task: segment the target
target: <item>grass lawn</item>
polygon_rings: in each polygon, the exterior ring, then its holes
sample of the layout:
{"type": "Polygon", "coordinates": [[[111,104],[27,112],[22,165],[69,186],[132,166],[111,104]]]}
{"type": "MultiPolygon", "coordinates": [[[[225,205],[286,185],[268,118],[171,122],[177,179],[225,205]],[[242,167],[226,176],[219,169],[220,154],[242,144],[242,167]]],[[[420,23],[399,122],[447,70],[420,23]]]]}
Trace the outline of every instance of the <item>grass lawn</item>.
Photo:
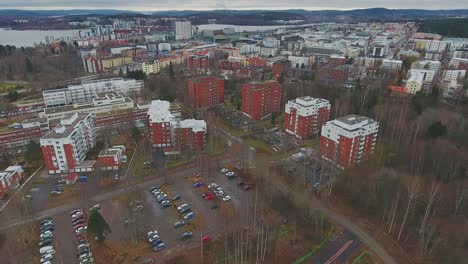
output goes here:
{"type": "Polygon", "coordinates": [[[195,157],[196,156],[192,156],[190,157],[182,158],[174,161],[168,162],[166,163],[165,168],[168,169],[173,168],[187,164],[193,161],[195,157]]]}
{"type": "Polygon", "coordinates": [[[245,135],[248,133],[242,130],[239,130],[232,128],[225,124],[223,124],[223,129],[230,134],[236,137],[240,137],[245,135]]]}
{"type": "Polygon", "coordinates": [[[270,153],[272,151],[270,145],[260,140],[254,139],[250,137],[247,138],[243,141],[248,144],[250,146],[256,149],[261,151],[270,153]]]}
{"type": "Polygon", "coordinates": [[[0,82],[0,93],[4,93],[14,89],[18,87],[19,88],[23,88],[27,85],[25,84],[21,84],[5,82],[0,82]]]}

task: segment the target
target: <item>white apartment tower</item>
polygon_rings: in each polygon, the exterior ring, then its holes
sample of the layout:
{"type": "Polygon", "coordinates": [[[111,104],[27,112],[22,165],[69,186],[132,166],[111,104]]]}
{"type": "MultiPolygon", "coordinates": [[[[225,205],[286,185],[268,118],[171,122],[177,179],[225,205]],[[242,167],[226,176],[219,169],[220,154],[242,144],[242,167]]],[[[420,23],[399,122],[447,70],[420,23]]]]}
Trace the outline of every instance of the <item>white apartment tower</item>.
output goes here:
{"type": "Polygon", "coordinates": [[[174,23],[175,35],[175,39],[178,40],[183,40],[192,38],[192,26],[190,21],[175,21],[174,23]]]}
{"type": "Polygon", "coordinates": [[[96,134],[94,125],[95,115],[88,113],[76,113],[66,115],[60,122],[58,126],[44,135],[40,140],[41,148],[47,170],[49,174],[75,172],[76,167],[85,160],[86,154],[89,150],[95,146],[96,134]]]}

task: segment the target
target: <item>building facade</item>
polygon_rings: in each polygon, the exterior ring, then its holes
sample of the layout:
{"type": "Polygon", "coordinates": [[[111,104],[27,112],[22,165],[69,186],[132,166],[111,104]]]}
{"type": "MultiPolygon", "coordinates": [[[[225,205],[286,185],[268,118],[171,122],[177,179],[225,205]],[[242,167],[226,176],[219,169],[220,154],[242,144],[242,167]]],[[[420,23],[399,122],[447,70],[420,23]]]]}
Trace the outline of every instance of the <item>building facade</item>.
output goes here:
{"type": "Polygon", "coordinates": [[[261,82],[252,82],[242,85],[242,110],[243,114],[254,120],[260,120],[268,117],[273,113],[280,113],[281,93],[281,87],[279,83],[274,80],[269,81],[261,82]]]}
{"type": "Polygon", "coordinates": [[[19,184],[20,180],[24,178],[25,174],[24,170],[23,170],[22,166],[10,166],[5,169],[6,170],[0,171],[0,199],[4,199],[6,195],[10,192],[11,189],[15,188],[20,185],[19,184]]]}
{"type": "Polygon", "coordinates": [[[331,106],[328,100],[306,96],[288,101],[285,107],[284,122],[283,126],[286,132],[300,139],[310,138],[314,135],[319,133],[324,123],[329,120],[331,106]]]}
{"type": "Polygon", "coordinates": [[[322,127],[320,143],[320,151],[322,158],[336,164],[338,167],[343,169],[354,165],[368,158],[374,151],[378,135],[379,123],[369,118],[355,115],[348,115],[328,122],[322,127]]]}
{"type": "Polygon", "coordinates": [[[144,84],[141,80],[117,78],[112,78],[110,79],[104,79],[87,81],[83,81],[78,85],[70,85],[66,88],[47,90],[43,91],[43,96],[44,102],[47,107],[60,106],[71,104],[89,103],[100,94],[106,93],[117,92],[122,95],[127,96],[139,95],[143,89],[144,84]]]}
{"type": "Polygon", "coordinates": [[[74,172],[76,167],[85,160],[86,154],[89,150],[95,146],[96,136],[94,125],[95,114],[85,113],[74,113],[66,116],[60,120],[60,124],[55,128],[47,133],[40,139],[40,143],[46,167],[50,174],[74,172]]]}
{"type": "Polygon", "coordinates": [[[124,161],[125,147],[126,146],[120,145],[116,146],[114,146],[105,150],[101,151],[98,156],[97,163],[98,166],[103,170],[116,170],[120,169],[124,161]]]}
{"type": "Polygon", "coordinates": [[[212,77],[199,77],[199,78],[188,79],[188,98],[190,106],[197,108],[205,108],[214,106],[220,104],[224,104],[224,79],[212,77]]]}
{"type": "Polygon", "coordinates": [[[175,21],[174,23],[175,35],[175,39],[178,40],[183,40],[192,38],[192,26],[190,21],[175,21]]]}
{"type": "Polygon", "coordinates": [[[195,120],[193,119],[181,120],[175,113],[171,112],[171,104],[167,101],[153,100],[147,113],[149,121],[150,135],[151,142],[154,147],[162,148],[166,155],[177,154],[186,149],[203,150],[205,145],[205,141],[207,130],[206,122],[202,120],[195,120]]]}

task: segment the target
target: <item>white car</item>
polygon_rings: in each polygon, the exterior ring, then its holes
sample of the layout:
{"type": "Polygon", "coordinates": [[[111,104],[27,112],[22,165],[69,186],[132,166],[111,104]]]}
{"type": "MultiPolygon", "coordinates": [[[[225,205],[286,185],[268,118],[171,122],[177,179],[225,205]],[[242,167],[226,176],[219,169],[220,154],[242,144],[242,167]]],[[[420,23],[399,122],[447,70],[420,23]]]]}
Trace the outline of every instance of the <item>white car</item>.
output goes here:
{"type": "Polygon", "coordinates": [[[52,232],[50,231],[46,231],[40,234],[40,238],[48,237],[52,237],[52,232]]]}
{"type": "Polygon", "coordinates": [[[87,228],[87,226],[84,226],[77,228],[75,231],[77,234],[82,232],[86,230],[87,228]]]}
{"type": "Polygon", "coordinates": [[[49,261],[53,259],[53,255],[51,254],[46,254],[42,256],[40,260],[41,263],[43,263],[47,261],[49,261]]]}
{"type": "Polygon", "coordinates": [[[92,253],[90,252],[88,253],[86,253],[79,256],[80,259],[83,259],[92,257],[92,253]]]}
{"type": "Polygon", "coordinates": [[[75,213],[72,215],[72,218],[75,218],[82,215],[83,214],[82,211],[79,211],[75,213]]]}
{"type": "Polygon", "coordinates": [[[160,234],[157,232],[159,231],[154,230],[150,231],[147,233],[147,235],[148,239],[149,238],[155,235],[156,235],[160,234]]]}
{"type": "Polygon", "coordinates": [[[219,185],[215,183],[212,183],[208,185],[209,190],[210,189],[213,189],[219,187],[219,185]]]}
{"type": "Polygon", "coordinates": [[[231,196],[227,195],[223,197],[223,201],[226,202],[231,200],[231,196]]]}
{"type": "Polygon", "coordinates": [[[235,176],[235,173],[231,171],[228,171],[226,174],[226,176],[230,177],[235,176]]]}
{"type": "Polygon", "coordinates": [[[154,241],[160,238],[159,237],[158,235],[154,235],[148,238],[148,242],[152,243],[154,241]]]}
{"type": "Polygon", "coordinates": [[[221,168],[221,173],[225,173],[229,171],[227,168],[223,168],[222,170],[221,168]]]}

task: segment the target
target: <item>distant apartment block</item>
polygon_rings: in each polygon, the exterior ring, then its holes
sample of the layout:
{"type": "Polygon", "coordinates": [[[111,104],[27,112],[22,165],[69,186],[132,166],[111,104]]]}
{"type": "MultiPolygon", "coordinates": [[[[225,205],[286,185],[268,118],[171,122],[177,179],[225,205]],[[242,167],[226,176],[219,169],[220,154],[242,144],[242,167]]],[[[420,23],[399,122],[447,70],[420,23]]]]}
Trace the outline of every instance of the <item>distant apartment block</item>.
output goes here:
{"type": "Polygon", "coordinates": [[[188,69],[193,70],[209,70],[210,66],[210,62],[209,57],[208,55],[199,54],[195,54],[188,57],[187,61],[187,65],[188,69]]]}
{"type": "Polygon", "coordinates": [[[40,139],[40,143],[46,167],[50,174],[59,173],[77,172],[81,171],[80,164],[85,160],[86,154],[89,150],[95,146],[96,135],[94,125],[95,115],[88,113],[73,113],[75,114],[70,114],[60,120],[60,124],[52,130],[47,133],[40,139]]]}
{"type": "Polygon", "coordinates": [[[369,118],[355,115],[348,115],[328,122],[322,127],[320,143],[320,151],[322,158],[331,162],[332,162],[342,169],[352,166],[368,158],[374,151],[378,135],[379,123],[369,118]]]}
{"type": "Polygon", "coordinates": [[[32,119],[26,120],[19,124],[13,126],[5,127],[0,128],[0,151],[11,149],[25,147],[31,140],[37,142],[38,142],[41,137],[44,133],[48,132],[49,128],[48,120],[45,118],[36,118],[32,119]]]}
{"type": "Polygon", "coordinates": [[[188,98],[190,106],[197,108],[205,108],[214,106],[220,104],[224,104],[224,79],[212,77],[199,77],[199,78],[188,79],[188,98]]]}
{"type": "Polygon", "coordinates": [[[206,121],[193,119],[181,120],[177,114],[171,111],[171,104],[167,101],[153,100],[147,113],[149,121],[150,133],[150,139],[153,146],[154,147],[162,148],[166,155],[179,154],[182,150],[191,149],[200,151],[204,149],[207,130],[206,121]]]}
{"type": "Polygon", "coordinates": [[[270,80],[272,81],[258,82],[254,81],[243,85],[242,88],[242,110],[243,114],[254,120],[260,120],[269,117],[273,113],[280,113],[281,93],[281,87],[279,83],[274,80],[270,80]]]}
{"type": "Polygon", "coordinates": [[[4,199],[7,194],[11,191],[11,189],[18,187],[21,179],[25,178],[25,173],[22,167],[23,166],[10,166],[5,169],[6,170],[0,171],[0,199],[4,199]]]}
{"type": "Polygon", "coordinates": [[[301,97],[288,101],[285,107],[284,122],[283,126],[286,132],[300,139],[304,139],[309,138],[319,133],[324,123],[329,120],[331,106],[328,100],[306,96],[305,97],[301,97]]]}
{"type": "Polygon", "coordinates": [[[133,110],[134,106],[133,100],[129,97],[123,96],[118,93],[114,92],[102,94],[92,99],[92,102],[88,103],[68,105],[53,107],[49,107],[44,109],[44,111],[39,115],[50,120],[55,120],[63,118],[66,115],[81,112],[92,113],[97,115],[101,115],[119,111],[126,111],[133,110]]]}
{"type": "Polygon", "coordinates": [[[190,21],[175,21],[174,23],[175,35],[175,39],[178,40],[183,40],[192,38],[192,26],[190,21]]]}
{"type": "Polygon", "coordinates": [[[47,107],[60,106],[71,104],[76,104],[89,103],[100,94],[106,93],[117,92],[125,96],[134,96],[140,94],[143,89],[144,84],[141,80],[117,78],[113,78],[109,79],[104,79],[87,81],[83,81],[78,85],[70,85],[66,88],[47,90],[43,91],[43,96],[44,102],[47,107]]]}

